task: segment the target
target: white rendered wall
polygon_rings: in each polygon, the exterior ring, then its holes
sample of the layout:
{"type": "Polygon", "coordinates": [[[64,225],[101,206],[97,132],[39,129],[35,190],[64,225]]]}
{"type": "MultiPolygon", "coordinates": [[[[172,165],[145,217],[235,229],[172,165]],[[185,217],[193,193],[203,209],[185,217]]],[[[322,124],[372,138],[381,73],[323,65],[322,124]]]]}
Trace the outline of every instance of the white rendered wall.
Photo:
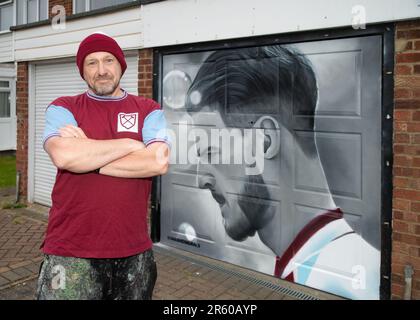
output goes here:
{"type": "Polygon", "coordinates": [[[420,0],[277,0],[169,0],[142,6],[141,14],[143,22],[144,38],[144,47],[151,47],[225,39],[229,39],[253,36],[308,30],[323,29],[353,25],[355,21],[362,21],[365,17],[367,24],[408,19],[420,17],[420,0]]]}

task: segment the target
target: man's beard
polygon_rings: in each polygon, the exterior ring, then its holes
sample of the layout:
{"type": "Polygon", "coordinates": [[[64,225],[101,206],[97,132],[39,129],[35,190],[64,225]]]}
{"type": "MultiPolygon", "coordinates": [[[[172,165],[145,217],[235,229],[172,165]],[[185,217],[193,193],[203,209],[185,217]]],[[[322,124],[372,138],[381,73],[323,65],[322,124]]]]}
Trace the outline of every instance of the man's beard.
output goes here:
{"type": "Polygon", "coordinates": [[[250,223],[257,230],[265,226],[273,217],[275,213],[275,208],[266,201],[270,199],[270,194],[262,176],[263,175],[248,175],[241,189],[240,194],[241,196],[238,200],[238,204],[250,223]]]}
{"type": "Polygon", "coordinates": [[[103,78],[112,81],[108,81],[102,84],[99,84],[98,81],[95,81],[93,87],[89,85],[89,87],[94,93],[95,94],[99,96],[108,96],[112,94],[115,91],[119,84],[119,80],[117,83],[113,82],[113,79],[103,78]]]}
{"type": "Polygon", "coordinates": [[[243,241],[247,238],[255,235],[256,232],[267,225],[272,219],[275,213],[275,208],[264,201],[270,199],[270,195],[263,178],[260,174],[256,176],[247,176],[246,180],[242,186],[237,203],[231,203],[230,206],[223,205],[220,210],[231,210],[231,212],[225,213],[221,212],[223,217],[229,217],[224,220],[224,227],[228,235],[234,240],[239,241],[243,241]],[[242,214],[236,214],[236,218],[232,218],[235,209],[242,214]]]}

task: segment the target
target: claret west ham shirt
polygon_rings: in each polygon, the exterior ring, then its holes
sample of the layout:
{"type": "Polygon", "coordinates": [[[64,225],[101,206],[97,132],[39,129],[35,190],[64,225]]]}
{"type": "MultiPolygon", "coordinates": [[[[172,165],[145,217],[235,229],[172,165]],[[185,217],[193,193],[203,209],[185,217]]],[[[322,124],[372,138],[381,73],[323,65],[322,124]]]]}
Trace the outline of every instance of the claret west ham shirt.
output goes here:
{"type": "MultiPolygon", "coordinates": [[[[50,211],[48,227],[42,251],[47,254],[85,258],[112,258],[125,257],[143,252],[152,246],[147,229],[147,202],[150,192],[151,178],[120,178],[92,173],[80,174],[58,169],[55,183],[52,193],[52,206],[50,211]]],[[[121,97],[100,97],[88,91],[80,95],[61,97],[53,101],[47,108],[43,143],[51,137],[59,135],[58,129],[69,124],[80,127],[88,138],[101,140],[127,138],[143,141],[147,145],[157,141],[169,143],[164,115],[159,104],[152,100],[128,94],[125,90],[121,97]]]]}

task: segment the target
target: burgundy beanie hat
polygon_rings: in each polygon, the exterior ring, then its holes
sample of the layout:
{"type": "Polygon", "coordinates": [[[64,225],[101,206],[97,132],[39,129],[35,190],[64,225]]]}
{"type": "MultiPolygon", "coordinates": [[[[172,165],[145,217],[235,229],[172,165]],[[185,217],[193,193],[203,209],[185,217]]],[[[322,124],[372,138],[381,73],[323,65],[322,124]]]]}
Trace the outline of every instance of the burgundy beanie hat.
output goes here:
{"type": "Polygon", "coordinates": [[[123,75],[127,67],[123,51],[118,44],[114,39],[104,34],[100,33],[93,33],[87,37],[80,43],[77,54],[76,63],[79,69],[80,74],[83,79],[83,66],[85,57],[91,53],[101,51],[108,52],[112,54],[116,57],[119,62],[121,66],[122,72],[121,76],[123,75]]]}

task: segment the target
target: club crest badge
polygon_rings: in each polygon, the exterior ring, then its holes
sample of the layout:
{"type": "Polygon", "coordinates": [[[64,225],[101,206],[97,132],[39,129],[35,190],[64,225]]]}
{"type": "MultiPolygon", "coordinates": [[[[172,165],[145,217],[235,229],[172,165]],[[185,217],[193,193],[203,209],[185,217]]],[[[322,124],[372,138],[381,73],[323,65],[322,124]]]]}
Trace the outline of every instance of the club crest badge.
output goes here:
{"type": "Polygon", "coordinates": [[[133,132],[138,133],[138,113],[119,113],[118,116],[118,125],[117,132],[133,132]]]}

